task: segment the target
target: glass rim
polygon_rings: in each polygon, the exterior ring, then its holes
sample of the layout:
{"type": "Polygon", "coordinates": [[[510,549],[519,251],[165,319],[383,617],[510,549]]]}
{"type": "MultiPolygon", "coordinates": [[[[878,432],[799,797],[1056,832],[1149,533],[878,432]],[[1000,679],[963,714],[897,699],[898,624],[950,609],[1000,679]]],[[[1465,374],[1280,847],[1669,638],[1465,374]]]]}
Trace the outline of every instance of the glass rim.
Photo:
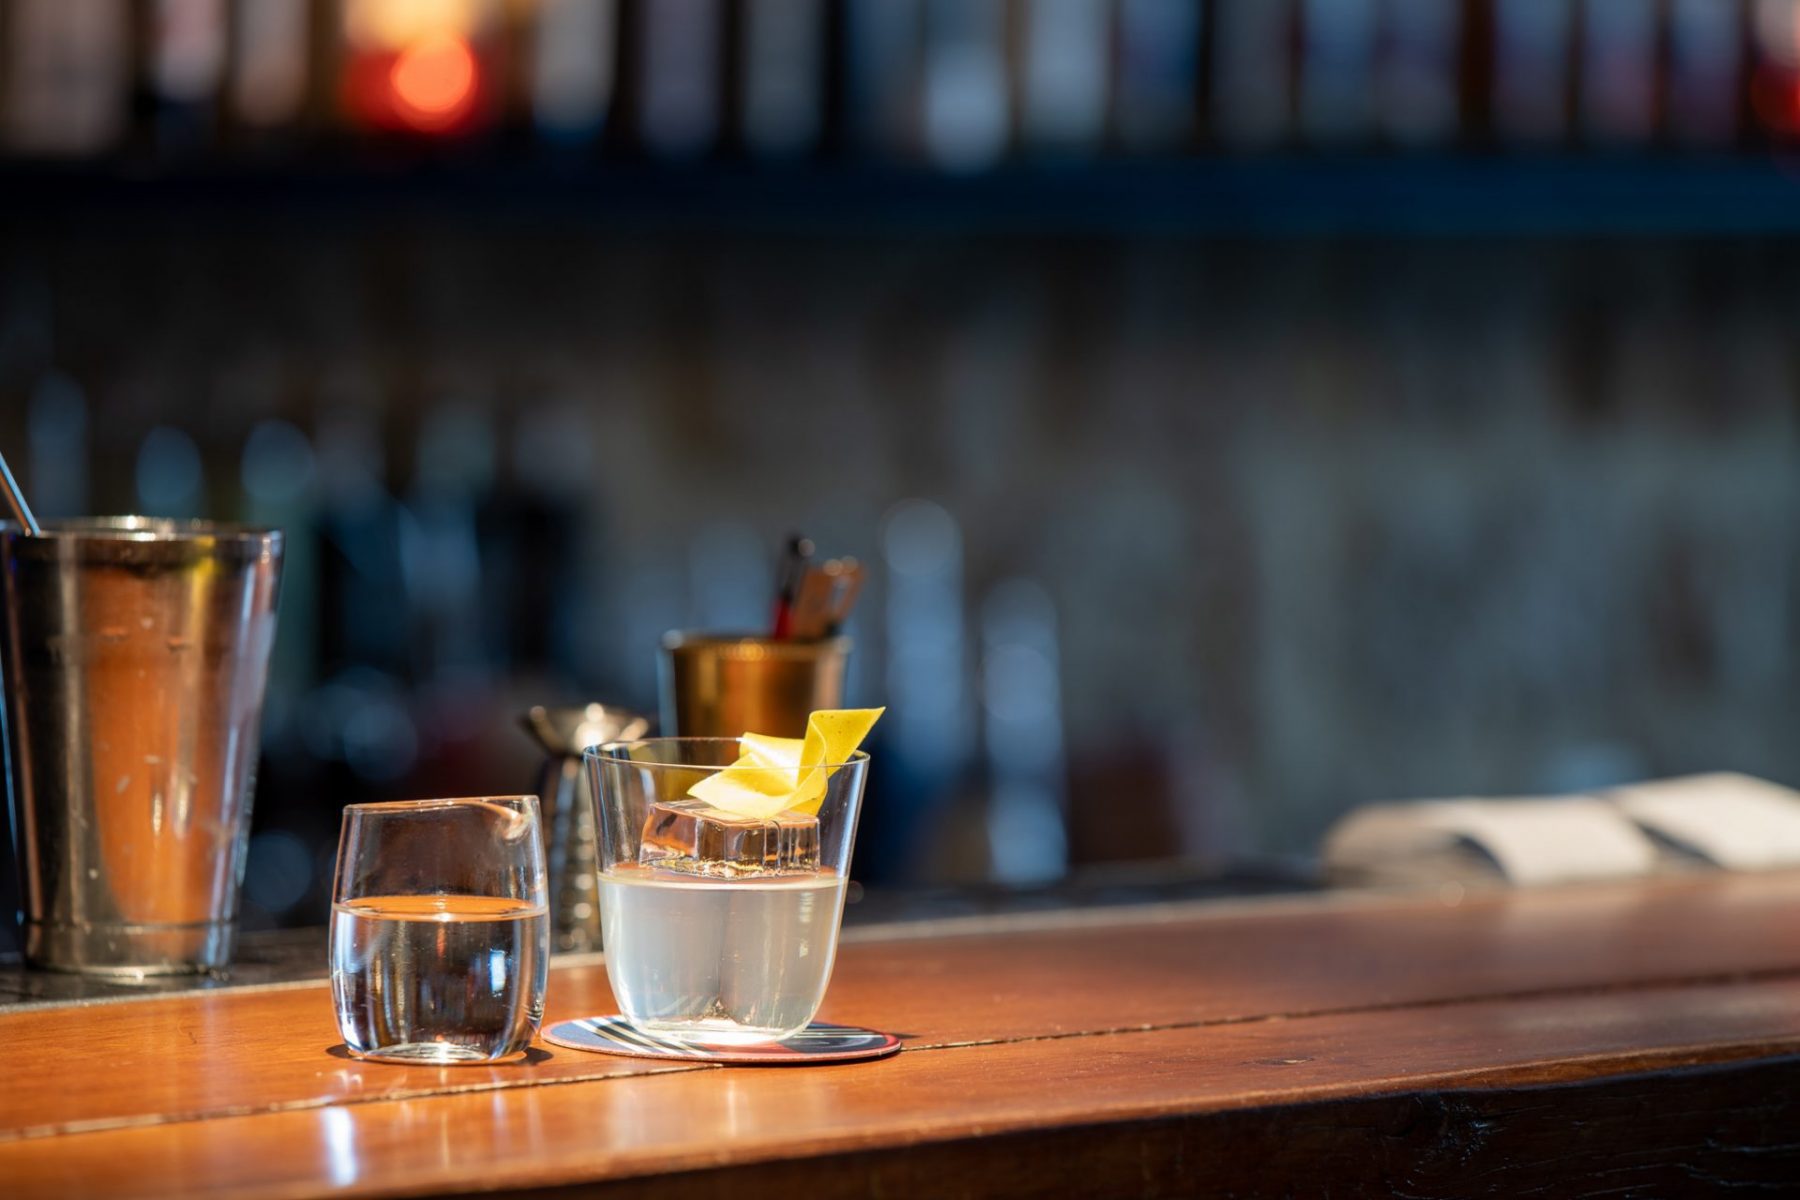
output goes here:
{"type": "Polygon", "coordinates": [[[504,804],[508,802],[531,801],[530,805],[519,805],[523,808],[539,806],[540,798],[534,794],[506,794],[500,795],[430,798],[408,800],[370,801],[350,803],[343,806],[344,812],[391,811],[418,811],[436,808],[451,808],[482,804],[504,804]]]}
{"type": "Polygon", "coordinates": [[[816,658],[820,653],[836,649],[848,651],[853,641],[847,634],[840,633],[811,638],[780,638],[749,632],[686,630],[670,630],[663,635],[661,645],[664,652],[712,653],[729,658],[738,657],[756,659],[816,658]]]}
{"type": "MultiPolygon", "coordinates": [[[[744,771],[769,769],[761,767],[736,767],[732,764],[716,765],[692,762],[635,759],[608,752],[660,744],[685,745],[720,745],[741,746],[742,738],[726,737],[673,736],[636,739],[595,744],[583,749],[584,758],[600,761],[626,763],[632,766],[665,769],[720,771],[736,769],[744,771]]],[[[869,752],[860,749],[852,752],[848,759],[838,762],[816,764],[806,769],[824,769],[833,771],[845,767],[867,764],[870,760],[869,752]]]]}
{"type": "MultiPolygon", "coordinates": [[[[120,515],[45,518],[39,522],[43,538],[158,543],[208,539],[227,541],[259,541],[281,537],[279,527],[205,519],[124,514],[120,515]]],[[[0,520],[0,530],[18,535],[24,532],[19,522],[9,519],[0,520]]]]}

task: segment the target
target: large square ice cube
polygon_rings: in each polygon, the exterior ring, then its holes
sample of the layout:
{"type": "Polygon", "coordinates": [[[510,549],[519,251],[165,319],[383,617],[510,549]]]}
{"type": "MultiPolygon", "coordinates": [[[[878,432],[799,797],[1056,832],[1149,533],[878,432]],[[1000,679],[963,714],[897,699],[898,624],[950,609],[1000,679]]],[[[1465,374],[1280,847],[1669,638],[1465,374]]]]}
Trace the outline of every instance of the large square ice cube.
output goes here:
{"type": "Polygon", "coordinates": [[[766,818],[746,817],[721,810],[694,798],[652,803],[643,831],[639,860],[642,865],[719,878],[731,878],[770,873],[812,873],[819,869],[819,837],[817,816],[787,810],[766,818]]]}

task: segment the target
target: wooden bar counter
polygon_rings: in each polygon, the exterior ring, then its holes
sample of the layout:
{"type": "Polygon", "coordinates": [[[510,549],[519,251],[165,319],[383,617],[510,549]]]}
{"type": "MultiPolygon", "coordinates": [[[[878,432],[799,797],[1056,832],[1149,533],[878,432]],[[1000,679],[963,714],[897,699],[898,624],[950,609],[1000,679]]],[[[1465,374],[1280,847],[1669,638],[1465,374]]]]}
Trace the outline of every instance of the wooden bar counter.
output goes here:
{"type": "MultiPolygon", "coordinates": [[[[323,981],[0,1013],[0,1197],[73,1196],[758,1196],[1676,1196],[1733,1190],[1800,1191],[1800,874],[1711,877],[1487,895],[1352,896],[1175,905],[866,929],[848,933],[822,1017],[903,1034],[904,1051],[881,1062],[808,1067],[728,1068],[604,1057],[540,1045],[525,1063],[493,1068],[425,1068],[358,1062],[341,1049],[323,981]]],[[[612,1009],[602,964],[578,959],[553,970],[546,1023],[612,1009]]]]}

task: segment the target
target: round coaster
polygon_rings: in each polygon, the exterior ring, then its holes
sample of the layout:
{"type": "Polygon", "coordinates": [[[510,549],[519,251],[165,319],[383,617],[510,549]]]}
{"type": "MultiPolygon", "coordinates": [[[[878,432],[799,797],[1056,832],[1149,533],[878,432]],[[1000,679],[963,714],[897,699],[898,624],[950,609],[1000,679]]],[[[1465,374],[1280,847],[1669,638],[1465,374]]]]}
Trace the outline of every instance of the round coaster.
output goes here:
{"type": "Polygon", "coordinates": [[[879,1058],[897,1052],[902,1044],[897,1036],[866,1029],[816,1022],[784,1041],[747,1045],[707,1044],[669,1039],[633,1028],[621,1015],[604,1015],[562,1022],[542,1032],[543,1040],[564,1048],[636,1057],[736,1064],[796,1065],[879,1058]]]}

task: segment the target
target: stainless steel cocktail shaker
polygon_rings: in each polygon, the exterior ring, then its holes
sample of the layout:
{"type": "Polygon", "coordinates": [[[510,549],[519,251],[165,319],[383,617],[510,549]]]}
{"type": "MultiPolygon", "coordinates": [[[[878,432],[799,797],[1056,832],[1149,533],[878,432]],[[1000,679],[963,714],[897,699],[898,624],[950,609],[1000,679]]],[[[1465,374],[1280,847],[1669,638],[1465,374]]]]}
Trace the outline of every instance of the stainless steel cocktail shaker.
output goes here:
{"type": "Polygon", "coordinates": [[[221,967],[229,960],[234,936],[282,554],[280,532],[127,516],[47,523],[42,537],[0,525],[0,661],[4,667],[7,772],[14,847],[19,863],[27,961],[51,969],[131,975],[191,972],[221,967]]]}

